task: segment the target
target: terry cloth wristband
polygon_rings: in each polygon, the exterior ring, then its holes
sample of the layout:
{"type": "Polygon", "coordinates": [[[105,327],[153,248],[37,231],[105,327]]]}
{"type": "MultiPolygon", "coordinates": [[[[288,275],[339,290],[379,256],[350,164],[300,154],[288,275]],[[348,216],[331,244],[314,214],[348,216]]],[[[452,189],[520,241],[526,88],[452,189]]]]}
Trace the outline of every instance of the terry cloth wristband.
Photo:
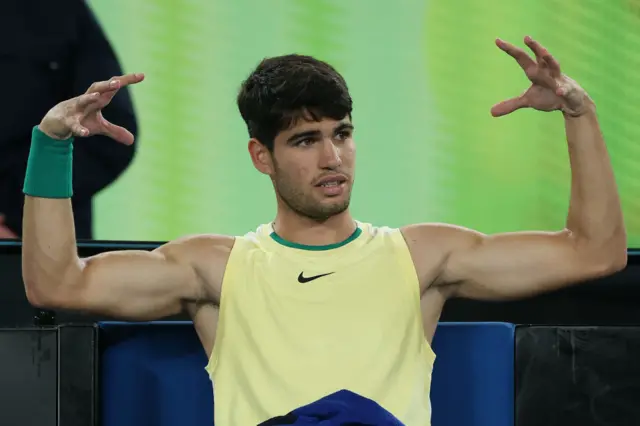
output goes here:
{"type": "Polygon", "coordinates": [[[54,139],[41,132],[37,125],[33,127],[32,138],[23,190],[24,194],[35,197],[44,198],[71,198],[73,194],[72,184],[73,144],[73,137],[65,140],[54,139]]]}

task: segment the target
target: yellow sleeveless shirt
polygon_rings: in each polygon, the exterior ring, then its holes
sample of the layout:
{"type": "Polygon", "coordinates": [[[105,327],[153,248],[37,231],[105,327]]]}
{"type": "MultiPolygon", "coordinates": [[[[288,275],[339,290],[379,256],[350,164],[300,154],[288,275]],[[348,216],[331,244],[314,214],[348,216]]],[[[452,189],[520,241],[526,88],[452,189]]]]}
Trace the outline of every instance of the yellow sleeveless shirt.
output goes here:
{"type": "Polygon", "coordinates": [[[271,225],[262,225],[256,231],[237,238],[225,270],[215,346],[206,369],[213,383],[215,424],[222,426],[250,426],[287,413],[341,389],[346,389],[375,401],[408,426],[429,426],[431,417],[430,394],[431,375],[435,356],[424,336],[420,306],[419,284],[409,251],[399,230],[359,223],[356,232],[344,242],[327,246],[304,246],[282,240],[273,231],[271,225]]]}

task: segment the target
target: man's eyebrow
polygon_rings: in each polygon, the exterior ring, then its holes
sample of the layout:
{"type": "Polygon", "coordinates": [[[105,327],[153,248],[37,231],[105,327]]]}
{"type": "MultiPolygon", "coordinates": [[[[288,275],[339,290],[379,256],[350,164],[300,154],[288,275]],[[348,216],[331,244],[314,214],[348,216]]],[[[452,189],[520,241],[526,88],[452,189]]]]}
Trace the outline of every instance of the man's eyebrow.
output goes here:
{"type": "Polygon", "coordinates": [[[350,123],[341,123],[341,124],[337,126],[334,130],[334,134],[335,133],[346,130],[354,130],[354,126],[350,123]]]}
{"type": "Polygon", "coordinates": [[[317,136],[321,134],[321,132],[317,130],[311,130],[309,131],[305,131],[296,133],[289,137],[287,140],[288,143],[300,138],[307,137],[312,137],[317,136]]]}

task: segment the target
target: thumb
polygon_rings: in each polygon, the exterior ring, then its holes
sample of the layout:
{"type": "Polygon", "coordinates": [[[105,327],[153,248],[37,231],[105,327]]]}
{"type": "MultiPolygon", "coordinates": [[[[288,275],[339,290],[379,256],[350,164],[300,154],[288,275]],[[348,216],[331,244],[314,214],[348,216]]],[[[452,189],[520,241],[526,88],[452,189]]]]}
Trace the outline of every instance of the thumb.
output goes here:
{"type": "Polygon", "coordinates": [[[497,117],[503,116],[511,113],[519,109],[527,107],[527,103],[523,95],[500,102],[491,108],[491,112],[492,116],[497,117]]]}

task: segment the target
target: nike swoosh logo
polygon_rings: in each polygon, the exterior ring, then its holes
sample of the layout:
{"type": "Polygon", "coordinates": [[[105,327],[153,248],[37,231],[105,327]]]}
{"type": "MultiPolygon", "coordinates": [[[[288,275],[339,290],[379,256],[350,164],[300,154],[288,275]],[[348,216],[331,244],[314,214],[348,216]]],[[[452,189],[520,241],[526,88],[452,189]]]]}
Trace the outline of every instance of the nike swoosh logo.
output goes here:
{"type": "Polygon", "coordinates": [[[307,283],[319,278],[333,274],[334,272],[323,274],[313,276],[309,277],[305,277],[304,278],[303,273],[302,271],[298,277],[298,282],[301,283],[307,283]]]}

